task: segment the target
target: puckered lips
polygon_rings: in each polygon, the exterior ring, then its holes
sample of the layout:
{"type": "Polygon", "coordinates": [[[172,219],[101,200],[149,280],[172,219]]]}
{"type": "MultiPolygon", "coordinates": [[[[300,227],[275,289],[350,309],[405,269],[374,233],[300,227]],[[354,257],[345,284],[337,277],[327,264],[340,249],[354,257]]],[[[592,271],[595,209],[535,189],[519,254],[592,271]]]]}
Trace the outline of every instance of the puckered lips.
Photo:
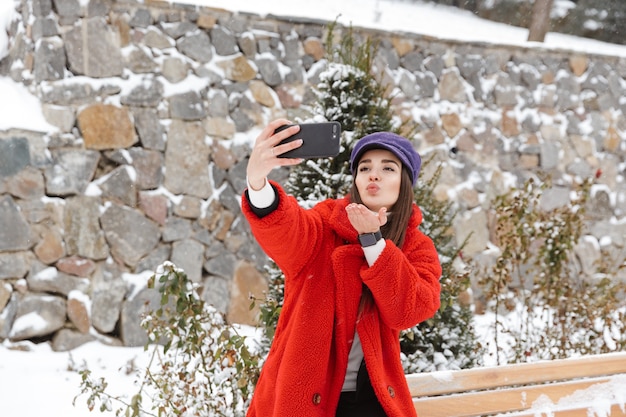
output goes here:
{"type": "Polygon", "coordinates": [[[372,195],[377,194],[380,189],[380,188],[377,184],[373,183],[371,183],[366,187],[366,191],[370,194],[372,195]]]}

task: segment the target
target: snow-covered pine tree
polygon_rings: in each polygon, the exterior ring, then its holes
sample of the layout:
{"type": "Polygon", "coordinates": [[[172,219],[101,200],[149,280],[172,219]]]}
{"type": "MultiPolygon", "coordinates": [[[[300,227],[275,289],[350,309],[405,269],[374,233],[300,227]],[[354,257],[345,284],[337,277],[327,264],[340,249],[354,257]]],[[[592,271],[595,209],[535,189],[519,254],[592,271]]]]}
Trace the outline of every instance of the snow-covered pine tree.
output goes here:
{"type": "MultiPolygon", "coordinates": [[[[358,45],[351,27],[335,48],[333,40],[334,25],[330,25],[326,43],[332,49],[316,90],[318,100],[313,109],[311,119],[318,121],[338,121],[342,127],[342,143],[340,154],[334,158],[311,160],[293,168],[285,185],[286,191],[295,196],[303,206],[309,207],[324,199],[341,197],[347,193],[352,180],[349,164],[349,158],[354,142],[367,134],[379,131],[393,131],[408,137],[412,136],[411,129],[397,120],[394,116],[383,85],[376,79],[374,65],[376,48],[369,38],[358,45]]],[[[456,297],[467,288],[468,279],[453,267],[453,262],[458,256],[459,250],[453,246],[453,240],[449,232],[454,216],[450,204],[438,202],[433,196],[433,190],[439,177],[437,175],[427,182],[420,182],[416,190],[416,198],[424,214],[423,230],[432,238],[439,251],[443,267],[442,286],[442,307],[434,318],[402,333],[401,344],[404,355],[404,364],[406,372],[417,372],[429,369],[453,369],[471,367],[477,363],[476,343],[471,324],[471,312],[468,306],[460,306],[456,297]]],[[[274,263],[268,266],[270,288],[267,299],[261,306],[262,320],[265,327],[264,347],[268,350],[276,326],[283,300],[284,276],[274,263]]]]}
{"type": "MultiPolygon", "coordinates": [[[[463,245],[456,247],[455,237],[450,231],[456,212],[451,202],[436,200],[434,192],[442,171],[439,166],[433,176],[426,179],[422,178],[418,181],[415,191],[415,199],[423,213],[422,231],[432,239],[437,249],[442,267],[441,286],[441,306],[434,317],[410,329],[403,331],[400,338],[405,373],[429,372],[435,370],[450,370],[470,368],[481,364],[481,345],[477,342],[472,323],[473,312],[468,304],[460,302],[460,295],[467,291],[470,284],[468,270],[460,271],[454,262],[459,260],[463,245]]],[[[424,167],[433,162],[426,159],[424,167]]]]}

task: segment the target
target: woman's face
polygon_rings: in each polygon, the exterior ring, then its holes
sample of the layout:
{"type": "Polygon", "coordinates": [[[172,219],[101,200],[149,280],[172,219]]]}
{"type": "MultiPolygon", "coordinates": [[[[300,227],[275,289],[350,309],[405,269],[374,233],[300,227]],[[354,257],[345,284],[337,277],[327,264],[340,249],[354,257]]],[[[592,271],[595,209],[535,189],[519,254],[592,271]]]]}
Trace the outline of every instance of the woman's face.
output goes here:
{"type": "Polygon", "coordinates": [[[400,190],[402,167],[402,163],[392,152],[382,149],[373,149],[365,152],[361,157],[358,163],[356,171],[355,184],[363,203],[371,210],[377,212],[380,208],[385,207],[390,210],[397,200],[399,195],[400,190]]]}

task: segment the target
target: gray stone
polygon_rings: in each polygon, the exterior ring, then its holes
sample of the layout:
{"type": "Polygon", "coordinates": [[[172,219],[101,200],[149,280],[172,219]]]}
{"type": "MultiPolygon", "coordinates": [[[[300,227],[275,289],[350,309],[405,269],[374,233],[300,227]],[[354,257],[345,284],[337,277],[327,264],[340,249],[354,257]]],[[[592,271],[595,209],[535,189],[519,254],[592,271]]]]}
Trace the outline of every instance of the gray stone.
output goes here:
{"type": "Polygon", "coordinates": [[[429,72],[424,73],[418,73],[416,77],[416,83],[419,87],[420,95],[423,98],[428,98],[433,97],[435,92],[437,89],[437,80],[433,73],[429,72]]]}
{"type": "Polygon", "coordinates": [[[86,10],[85,17],[93,17],[98,16],[103,17],[107,17],[110,11],[113,0],[90,0],[86,6],[86,10]]]}
{"type": "Polygon", "coordinates": [[[98,280],[94,283],[92,293],[91,318],[93,327],[103,333],[110,333],[115,329],[122,307],[123,301],[128,289],[127,286],[121,278],[110,280],[98,280]]]}
{"type": "Polygon", "coordinates": [[[226,313],[228,310],[230,295],[230,287],[229,280],[224,278],[211,276],[205,279],[203,288],[202,297],[205,303],[214,307],[214,308],[222,313],[226,313]]]}
{"type": "Polygon", "coordinates": [[[52,84],[42,91],[42,101],[46,103],[55,104],[65,106],[86,104],[92,102],[95,92],[91,84],[85,83],[73,83],[69,84],[65,83],[52,84]]]}
{"type": "Polygon", "coordinates": [[[29,249],[34,243],[30,239],[30,228],[28,223],[21,213],[18,207],[10,196],[4,196],[0,198],[0,251],[17,251],[29,249]]]}
{"type": "MultiPolygon", "coordinates": [[[[132,169],[127,166],[120,166],[113,170],[100,185],[100,189],[103,191],[103,197],[106,199],[111,199],[127,206],[133,207],[137,207],[137,188],[129,172],[132,169]]],[[[132,174],[134,178],[136,175],[132,174]]]]}
{"type": "Polygon", "coordinates": [[[212,44],[215,48],[217,54],[222,56],[226,56],[234,54],[240,52],[238,47],[236,38],[229,30],[222,26],[216,26],[210,32],[212,44]]]}
{"type": "Polygon", "coordinates": [[[32,26],[32,36],[35,41],[41,40],[43,38],[52,37],[58,35],[59,31],[55,20],[49,17],[45,17],[43,18],[37,18],[34,22],[32,26]]]}
{"type": "Polygon", "coordinates": [[[223,80],[223,76],[214,69],[212,67],[209,63],[204,65],[201,65],[193,68],[193,72],[198,76],[206,80],[206,86],[214,86],[220,84],[223,80]]]}
{"type": "Polygon", "coordinates": [[[117,35],[102,17],[96,17],[88,19],[84,19],[80,25],[71,29],[65,33],[64,38],[70,69],[75,73],[97,78],[113,77],[122,75],[124,59],[121,53],[120,46],[117,42],[117,35]]]}
{"type": "Polygon", "coordinates": [[[53,0],[56,12],[58,13],[60,21],[64,24],[69,24],[73,22],[78,19],[81,8],[80,5],[79,0],[53,0]]]}
{"type": "Polygon", "coordinates": [[[66,65],[64,46],[61,40],[57,38],[40,40],[37,45],[34,58],[35,64],[34,73],[36,82],[40,83],[43,81],[58,80],[63,78],[66,65]]]}
{"type": "Polygon", "coordinates": [[[488,245],[489,240],[487,224],[487,217],[485,212],[480,209],[475,209],[466,212],[461,216],[457,216],[454,221],[454,226],[457,246],[460,247],[467,238],[466,246],[463,246],[463,252],[469,256],[485,251],[488,245]]]}
{"type": "Polygon", "coordinates": [[[159,151],[165,150],[165,133],[162,125],[155,110],[150,108],[134,108],[132,112],[135,122],[135,129],[136,127],[142,146],[147,149],[153,149],[159,151]]]}
{"type": "Polygon", "coordinates": [[[611,197],[606,189],[597,189],[590,200],[589,205],[590,205],[589,214],[590,217],[598,220],[602,219],[611,218],[613,215],[613,210],[611,202],[611,197]]]}
{"type": "Polygon", "coordinates": [[[60,329],[65,325],[66,315],[66,302],[64,298],[56,296],[28,293],[23,298],[18,300],[17,313],[8,338],[14,341],[23,340],[36,337],[41,337],[49,335],[60,329]]]}
{"type": "Polygon", "coordinates": [[[408,98],[415,98],[419,93],[419,87],[415,80],[415,76],[406,71],[399,69],[399,74],[398,85],[404,94],[408,98]]]}
{"type": "Polygon", "coordinates": [[[615,73],[611,73],[608,77],[608,84],[609,90],[612,96],[619,99],[626,94],[626,86],[622,85],[622,78],[615,73]]]}
{"type": "Polygon", "coordinates": [[[48,104],[44,104],[42,107],[42,111],[46,121],[52,125],[57,127],[62,132],[69,133],[76,123],[76,117],[72,109],[64,106],[60,106],[48,104]]]}
{"type": "Polygon", "coordinates": [[[155,107],[159,104],[163,94],[163,85],[158,80],[148,79],[141,83],[131,90],[129,94],[122,96],[120,100],[122,104],[133,107],[155,107]]]}
{"type": "Polygon", "coordinates": [[[222,90],[215,90],[213,89],[209,91],[208,98],[208,112],[211,116],[216,117],[224,117],[228,116],[229,108],[229,102],[228,95],[222,90]]]}
{"type": "MultiPolygon", "coordinates": [[[[300,40],[298,35],[294,33],[285,35],[283,38],[284,56],[283,62],[287,65],[290,66],[300,61],[300,40]]],[[[245,54],[243,50],[241,51],[245,54]]],[[[321,40],[320,43],[321,46],[321,40]]]]}
{"type": "Polygon", "coordinates": [[[441,56],[432,55],[434,56],[429,56],[424,60],[423,64],[426,69],[434,74],[437,79],[439,79],[443,73],[443,72],[446,67],[446,64],[441,56]]]}
{"type": "Polygon", "coordinates": [[[46,188],[48,195],[65,196],[76,194],[82,194],[93,177],[100,157],[99,152],[90,150],[64,149],[56,149],[51,151],[52,159],[52,165],[45,169],[46,188]]]}
{"type": "Polygon", "coordinates": [[[605,239],[609,239],[616,246],[623,249],[626,244],[626,225],[623,221],[618,223],[613,220],[604,219],[596,222],[590,227],[590,233],[599,241],[605,239]]]}
{"type": "Polygon", "coordinates": [[[107,240],[110,246],[112,255],[118,260],[131,267],[135,267],[140,259],[152,251],[158,243],[161,236],[158,225],[137,211],[117,204],[112,204],[102,215],[100,220],[107,240]]]}
{"type": "Polygon", "coordinates": [[[0,138],[0,178],[14,175],[31,163],[30,156],[29,141],[23,137],[13,137],[5,139],[0,138]]]}
{"type": "Polygon", "coordinates": [[[138,272],[151,271],[155,271],[157,267],[163,264],[164,262],[169,260],[171,256],[171,246],[166,244],[159,244],[156,248],[143,258],[140,261],[135,269],[138,272]]]}
{"type": "Polygon", "coordinates": [[[71,291],[76,290],[84,292],[89,288],[89,279],[76,277],[60,272],[54,267],[48,267],[36,273],[29,275],[27,279],[28,284],[31,291],[51,293],[67,296],[71,291]]]}
{"type": "Polygon", "coordinates": [[[447,100],[453,102],[464,102],[468,99],[462,77],[454,70],[448,70],[442,74],[441,80],[439,84],[439,92],[442,100],[447,100]]]}
{"type": "Polygon", "coordinates": [[[286,64],[290,71],[287,72],[284,77],[285,83],[292,84],[302,84],[306,82],[306,71],[304,67],[298,60],[297,62],[290,63],[286,64]]]}
{"type": "Polygon", "coordinates": [[[96,260],[101,260],[107,258],[109,254],[109,249],[106,242],[105,237],[100,227],[99,216],[99,202],[97,198],[84,196],[81,196],[67,199],[64,214],[64,222],[65,242],[68,256],[75,255],[96,260]]]}
{"type": "Polygon", "coordinates": [[[251,129],[255,124],[255,120],[245,111],[239,108],[235,108],[230,114],[230,116],[234,122],[237,132],[245,132],[251,129]]]}
{"type": "Polygon", "coordinates": [[[165,178],[164,185],[171,192],[175,194],[190,194],[205,199],[213,193],[209,177],[208,162],[210,147],[204,141],[204,129],[200,123],[192,123],[173,120],[170,126],[167,149],[165,156],[165,178]]]}
{"type": "Polygon", "coordinates": [[[569,164],[566,168],[566,172],[570,173],[576,176],[583,178],[587,178],[593,175],[593,170],[587,161],[577,159],[569,164]]]}
{"type": "Polygon", "coordinates": [[[255,62],[263,79],[267,85],[274,87],[282,83],[283,79],[279,66],[278,61],[272,58],[261,57],[255,60],[255,62]]]}
{"type": "Polygon", "coordinates": [[[202,206],[203,202],[199,198],[191,196],[183,196],[179,203],[174,205],[173,212],[177,216],[188,219],[196,219],[200,217],[202,212],[202,206]]]}
{"type": "Polygon", "coordinates": [[[202,272],[204,247],[200,242],[190,239],[183,240],[173,243],[171,261],[180,268],[184,270],[190,280],[194,282],[200,282],[202,278],[202,272]]]}
{"type": "Polygon", "coordinates": [[[65,352],[70,351],[84,344],[97,340],[95,336],[70,329],[60,329],[54,336],[51,343],[52,350],[56,352],[65,352]]]}
{"type": "Polygon", "coordinates": [[[580,85],[581,92],[583,90],[588,90],[593,91],[597,93],[604,93],[609,91],[609,87],[608,80],[604,75],[600,75],[591,73],[590,72],[580,85]]]}
{"type": "Polygon", "coordinates": [[[159,308],[161,299],[160,292],[156,289],[144,287],[135,289],[123,304],[120,317],[120,335],[125,346],[144,346],[148,341],[146,330],[141,325],[141,321],[144,315],[159,308]]]}
{"type": "Polygon", "coordinates": [[[238,44],[239,48],[248,59],[254,59],[257,52],[256,41],[253,32],[243,32],[238,38],[238,44]]]}
{"type": "Polygon", "coordinates": [[[232,278],[235,270],[235,266],[237,262],[235,255],[224,250],[220,255],[207,260],[203,266],[204,268],[209,274],[217,276],[228,279],[232,278]]]}
{"type": "Polygon", "coordinates": [[[422,70],[422,66],[424,59],[424,57],[422,53],[415,51],[411,51],[403,56],[400,60],[400,65],[410,72],[419,72],[422,70]]]}
{"type": "Polygon", "coordinates": [[[532,91],[536,90],[541,83],[541,76],[537,68],[529,65],[524,65],[520,67],[521,75],[522,80],[527,87],[532,91]]]}
{"type": "Polygon", "coordinates": [[[517,103],[516,86],[510,78],[505,74],[499,74],[494,90],[495,101],[497,105],[502,107],[511,106],[515,106],[517,103]]]}
{"type": "Polygon", "coordinates": [[[155,189],[162,185],[163,179],[163,169],[164,157],[162,153],[154,150],[147,150],[138,147],[134,147],[128,150],[132,160],[131,164],[134,168],[136,172],[136,176],[135,185],[141,190],[146,190],[155,189]]]}
{"type": "Polygon", "coordinates": [[[160,31],[159,31],[154,28],[149,28],[146,32],[143,41],[144,45],[150,48],[161,50],[169,48],[173,46],[173,42],[170,38],[160,31]]]}
{"type": "Polygon", "coordinates": [[[167,35],[174,39],[178,39],[186,34],[198,31],[199,30],[198,26],[188,21],[181,21],[183,22],[166,23],[162,23],[160,26],[167,35]]]}
{"type": "Polygon", "coordinates": [[[13,289],[11,285],[9,283],[3,282],[5,283],[0,282],[0,312],[2,312],[7,305],[10,300],[13,293],[13,289]]]}
{"type": "Polygon", "coordinates": [[[177,49],[183,54],[200,63],[206,63],[212,60],[213,54],[209,37],[205,32],[201,31],[194,32],[196,33],[186,35],[178,40],[176,44],[177,49]]]}
{"type": "Polygon", "coordinates": [[[182,59],[176,58],[167,58],[163,61],[162,68],[162,74],[170,83],[175,84],[180,82],[186,79],[188,72],[188,67],[186,63],[182,59]]]}
{"type": "Polygon", "coordinates": [[[126,60],[128,68],[133,72],[137,74],[144,74],[151,73],[158,69],[158,64],[154,60],[150,53],[146,49],[148,48],[137,47],[133,47],[128,55],[126,60]]]}
{"type": "Polygon", "coordinates": [[[543,169],[547,171],[554,169],[558,166],[559,160],[559,153],[560,147],[558,143],[552,142],[542,142],[541,145],[540,160],[540,164],[543,169]]]}
{"type": "Polygon", "coordinates": [[[170,116],[174,119],[179,119],[187,121],[201,120],[207,116],[207,113],[202,99],[199,94],[193,91],[182,93],[171,96],[168,101],[169,101],[170,116]]]}
{"type": "Polygon", "coordinates": [[[48,16],[52,10],[52,0],[32,0],[31,4],[33,15],[40,18],[48,16]]]}
{"type": "Polygon", "coordinates": [[[570,76],[560,76],[556,82],[557,88],[556,92],[557,96],[557,104],[559,109],[563,110],[573,109],[580,104],[580,99],[579,95],[581,91],[581,86],[577,79],[572,75],[570,76]]]}
{"type": "Polygon", "coordinates": [[[191,222],[189,220],[174,216],[171,216],[167,218],[165,226],[163,227],[162,236],[162,240],[165,242],[170,242],[182,240],[189,238],[191,236],[192,232],[191,222]]]}
{"type": "Polygon", "coordinates": [[[0,340],[8,338],[17,313],[18,305],[18,298],[17,294],[13,293],[7,304],[2,311],[0,309],[0,340]]]}
{"type": "Polygon", "coordinates": [[[25,277],[29,270],[31,261],[34,257],[30,252],[22,251],[17,252],[6,252],[0,253],[0,280],[5,279],[19,279],[25,277]]]}
{"type": "Polygon", "coordinates": [[[152,24],[152,17],[149,10],[144,8],[137,8],[132,15],[132,17],[129,22],[130,27],[142,28],[146,28],[152,24]]]}
{"type": "Polygon", "coordinates": [[[569,195],[570,191],[568,187],[554,186],[543,191],[540,200],[540,208],[546,211],[550,211],[560,207],[563,207],[569,204],[569,195]]]}

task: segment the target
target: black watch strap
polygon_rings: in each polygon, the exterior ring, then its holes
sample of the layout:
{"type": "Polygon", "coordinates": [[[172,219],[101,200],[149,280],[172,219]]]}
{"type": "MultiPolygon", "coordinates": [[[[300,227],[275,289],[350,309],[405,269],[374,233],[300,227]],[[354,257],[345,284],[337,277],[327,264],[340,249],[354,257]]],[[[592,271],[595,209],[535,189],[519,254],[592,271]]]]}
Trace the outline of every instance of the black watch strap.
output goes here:
{"type": "Polygon", "coordinates": [[[358,235],[358,239],[362,247],[367,247],[375,245],[382,237],[380,230],[377,231],[372,233],[366,233],[358,235]]]}

